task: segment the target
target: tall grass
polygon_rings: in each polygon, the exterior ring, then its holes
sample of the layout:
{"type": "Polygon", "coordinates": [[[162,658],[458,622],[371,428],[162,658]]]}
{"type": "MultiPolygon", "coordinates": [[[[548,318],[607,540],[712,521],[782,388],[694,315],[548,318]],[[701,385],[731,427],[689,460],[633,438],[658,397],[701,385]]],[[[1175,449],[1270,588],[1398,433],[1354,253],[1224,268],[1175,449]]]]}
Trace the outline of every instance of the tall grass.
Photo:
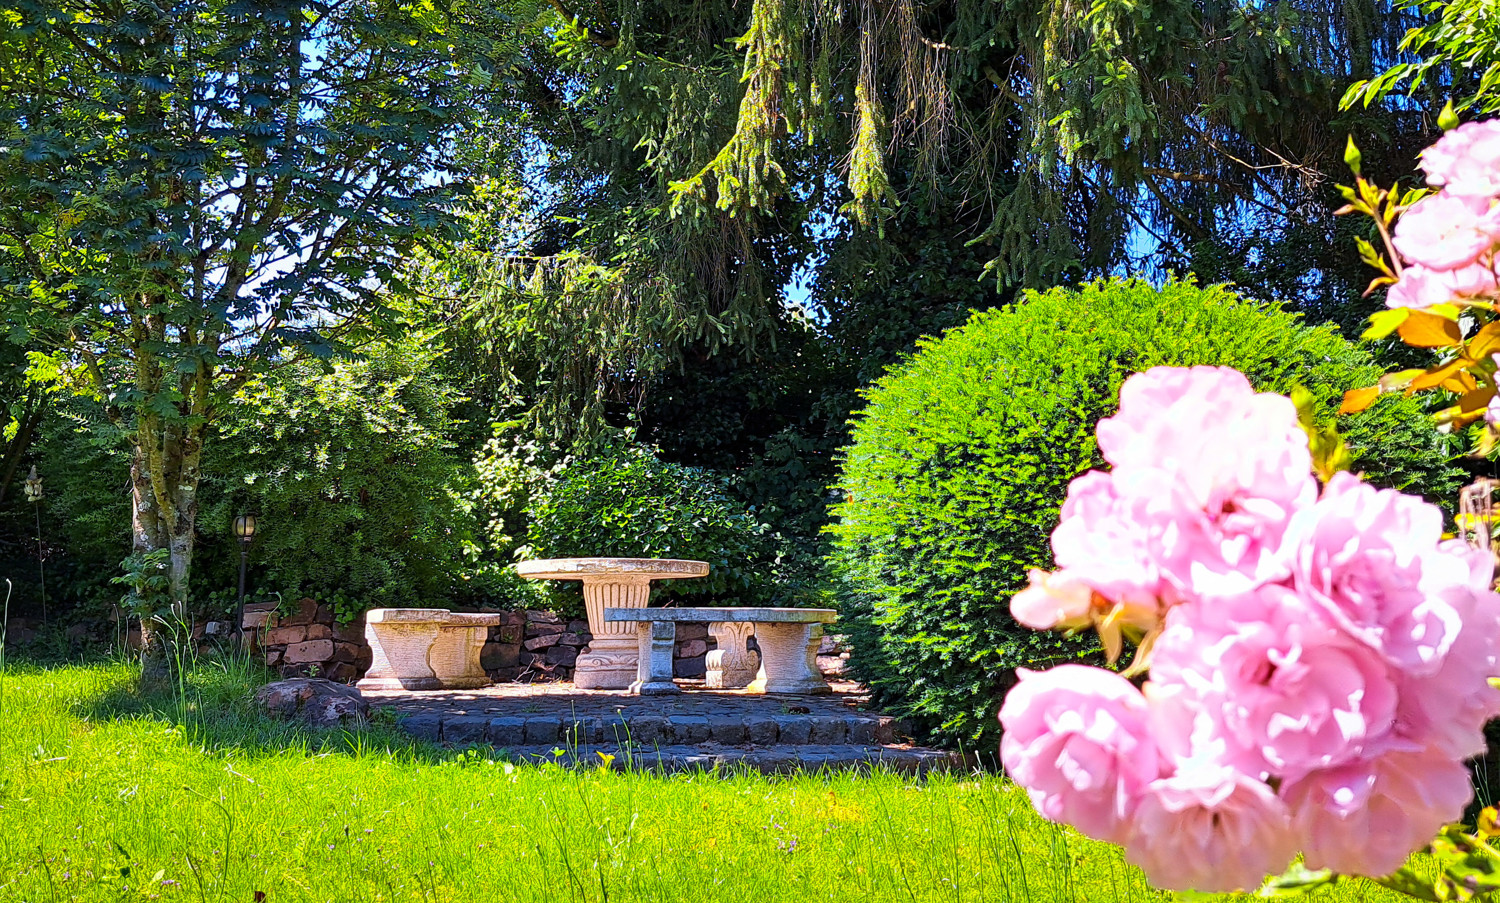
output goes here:
{"type": "MultiPolygon", "coordinates": [[[[994,776],[950,775],[919,780],[896,775],[811,774],[778,779],[749,774],[668,776],[507,764],[482,752],[440,750],[379,725],[362,732],[315,732],[260,717],[245,699],[254,675],[238,658],[186,670],[180,693],[144,699],[134,694],[136,671],[126,664],[45,669],[12,665],[7,706],[0,715],[0,901],[136,900],[281,901],[701,901],[969,901],[1121,903],[1172,899],[1148,887],[1117,850],[1038,819],[1022,792],[994,776]]],[[[1326,900],[1395,900],[1374,889],[1357,889],[1326,900]]]]}

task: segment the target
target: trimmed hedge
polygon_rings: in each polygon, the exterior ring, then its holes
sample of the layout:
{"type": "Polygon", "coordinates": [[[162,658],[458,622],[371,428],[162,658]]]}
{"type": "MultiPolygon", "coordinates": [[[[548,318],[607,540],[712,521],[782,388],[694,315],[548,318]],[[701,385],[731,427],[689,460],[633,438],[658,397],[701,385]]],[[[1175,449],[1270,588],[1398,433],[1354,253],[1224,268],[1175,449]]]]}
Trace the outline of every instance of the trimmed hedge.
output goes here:
{"type": "MultiPolygon", "coordinates": [[[[918,351],[870,388],[843,461],[832,564],[841,598],[841,627],[853,641],[852,670],[872,687],[879,702],[903,711],[933,739],[989,750],[997,734],[996,711],[1016,667],[1036,667],[1095,654],[1093,635],[1073,638],[1021,628],[1008,614],[1010,596],[1025,585],[1027,568],[1053,566],[1048,542],[1071,479],[1103,464],[1093,439],[1096,422],[1114,412],[1121,382],[1129,375],[1158,365],[1225,365],[1241,369],[1259,389],[1287,393],[1300,384],[1313,392],[1330,419],[1344,389],[1372,383],[1382,371],[1365,350],[1341,338],[1331,326],[1310,327],[1277,306],[1242,300],[1224,288],[1172,282],[1158,290],[1143,281],[1103,280],[1080,287],[1032,294],[1011,308],[974,314],[965,325],[919,344],[918,351]]],[[[1464,480],[1447,438],[1434,430],[1415,400],[1389,395],[1364,413],[1338,422],[1356,457],[1356,466],[1377,483],[1448,502],[1464,480]]]]}

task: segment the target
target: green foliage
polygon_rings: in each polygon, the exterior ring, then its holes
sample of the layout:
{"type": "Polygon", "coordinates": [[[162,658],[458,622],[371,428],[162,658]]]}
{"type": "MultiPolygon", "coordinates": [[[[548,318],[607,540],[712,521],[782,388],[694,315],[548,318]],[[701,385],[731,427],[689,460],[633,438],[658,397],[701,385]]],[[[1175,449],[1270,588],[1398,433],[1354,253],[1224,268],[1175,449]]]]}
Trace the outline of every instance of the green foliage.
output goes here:
{"type": "Polygon", "coordinates": [[[153,550],[148,552],[134,553],[121,562],[122,574],[111,581],[126,588],[120,606],[132,616],[143,619],[151,619],[165,616],[171,609],[172,598],[168,573],[169,557],[167,550],[153,550]]]}
{"type": "Polygon", "coordinates": [[[204,486],[200,528],[207,541],[195,584],[197,597],[235,585],[239,547],[230,530],[235,514],[255,513],[259,526],[250,554],[253,587],[291,599],[307,596],[328,600],[345,620],[373,607],[440,607],[489,591],[472,539],[471,519],[462,495],[472,487],[471,470],[447,441],[453,395],[436,380],[432,362],[437,352],[422,349],[420,336],[405,344],[370,348],[364,358],[326,365],[312,361],[292,366],[238,397],[228,407],[204,486]]]}
{"type": "MultiPolygon", "coordinates": [[[[622,446],[605,455],[572,460],[558,472],[555,486],[532,508],[528,540],[530,558],[605,557],[702,559],[712,566],[709,575],[702,579],[660,582],[652,595],[703,604],[772,604],[785,596],[774,580],[778,537],[734,499],[726,481],[705,470],[663,462],[642,446],[622,446]]],[[[558,592],[561,600],[577,600],[578,589],[565,587],[558,592]]]]}
{"type": "MultiPolygon", "coordinates": [[[[1348,109],[1358,104],[1366,108],[1378,104],[1404,84],[1408,97],[1420,92],[1450,99],[1443,116],[1452,117],[1456,109],[1485,114],[1500,110],[1500,31],[1500,19],[1491,0],[1399,0],[1396,8],[1421,14],[1426,20],[1409,30],[1399,44],[1400,51],[1423,56],[1414,61],[1398,63],[1377,76],[1351,84],[1341,101],[1341,108],[1348,109]]],[[[1452,127],[1439,119],[1443,128],[1452,127]]]]}
{"type": "MultiPolygon", "coordinates": [[[[1016,667],[1036,667],[1091,653],[1095,641],[1023,629],[1008,616],[1009,596],[1024,586],[1027,568],[1051,566],[1049,539],[1070,480],[1102,463],[1093,440],[1096,421],[1112,412],[1120,384],[1129,374],[1159,365],[1226,365],[1241,369],[1260,389],[1284,393],[1305,387],[1321,421],[1330,421],[1344,389],[1371,383],[1381,372],[1365,352],[1327,327],[1309,327],[1276,306],[1245,301],[1225,290],[1172,281],[1159,290],[1143,282],[1110,280],[1028,296],[1015,307],[976,314],[964,326],[920,343],[918,352],[870,388],[843,465],[833,565],[841,581],[842,626],[856,642],[852,664],[883,701],[904,708],[949,741],[990,743],[996,731],[995,711],[1016,667]]],[[[1448,446],[1412,399],[1388,397],[1370,411],[1339,422],[1354,461],[1374,482],[1447,500],[1462,480],[1448,446]]]]}
{"type": "MultiPolygon", "coordinates": [[[[22,537],[35,537],[35,516],[39,507],[46,550],[47,597],[54,611],[72,609],[69,619],[100,622],[120,598],[119,588],[111,584],[122,558],[131,553],[129,455],[98,404],[87,398],[61,397],[49,405],[49,416],[43,421],[29,455],[43,481],[45,496],[35,505],[19,500],[20,491],[6,501],[7,531],[22,537]]],[[[27,549],[31,558],[0,562],[16,580],[16,602],[23,611],[39,612],[39,596],[34,549],[27,549]]]]}
{"type": "Polygon", "coordinates": [[[12,0],[0,13],[0,206],[9,211],[0,229],[0,300],[11,343],[41,345],[35,365],[54,371],[55,382],[100,401],[134,453],[133,533],[137,550],[171,548],[172,590],[179,602],[187,597],[203,446],[212,424],[240,387],[291,357],[329,357],[363,318],[383,311],[383,290],[412,249],[458,233],[452,207],[465,186],[454,161],[464,121],[488,96],[492,72],[509,63],[521,22],[494,15],[491,5],[358,2],[310,5],[292,0],[93,4],[61,0],[12,0]]]}

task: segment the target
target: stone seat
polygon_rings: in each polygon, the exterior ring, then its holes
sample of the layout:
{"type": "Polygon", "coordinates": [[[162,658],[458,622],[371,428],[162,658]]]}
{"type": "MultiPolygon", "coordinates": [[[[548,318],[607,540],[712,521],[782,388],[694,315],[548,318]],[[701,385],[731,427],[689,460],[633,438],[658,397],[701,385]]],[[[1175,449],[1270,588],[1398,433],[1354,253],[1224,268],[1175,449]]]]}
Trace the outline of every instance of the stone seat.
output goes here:
{"type": "Polygon", "coordinates": [[[489,627],[503,622],[503,614],[477,614],[455,613],[445,609],[374,609],[366,613],[365,637],[372,651],[372,663],[365,677],[355,684],[359,689],[390,690],[472,689],[488,685],[489,681],[479,661],[489,627]]]}
{"type": "Polygon", "coordinates": [[[604,621],[636,623],[639,654],[638,677],[629,692],[641,695],[663,695],[681,692],[673,680],[672,663],[677,623],[706,623],[720,648],[709,655],[706,685],[725,688],[746,686],[753,692],[780,694],[820,695],[832,692],[815,663],[824,625],[837,619],[834,609],[764,608],[737,607],[733,608],[604,608],[604,621]],[[753,629],[760,651],[760,665],[749,680],[751,659],[745,643],[753,629]]]}

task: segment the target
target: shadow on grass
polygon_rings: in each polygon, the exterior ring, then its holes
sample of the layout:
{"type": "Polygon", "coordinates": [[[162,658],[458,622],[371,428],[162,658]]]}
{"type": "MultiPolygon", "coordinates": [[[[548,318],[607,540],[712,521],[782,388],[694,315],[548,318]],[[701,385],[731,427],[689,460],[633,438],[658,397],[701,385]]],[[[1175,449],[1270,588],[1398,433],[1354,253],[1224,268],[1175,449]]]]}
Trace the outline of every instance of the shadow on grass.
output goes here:
{"type": "Polygon", "coordinates": [[[188,740],[207,754],[232,753],[238,756],[321,755],[377,756],[432,765],[453,759],[458,753],[413,737],[396,727],[394,718],[381,709],[373,709],[370,724],[321,730],[300,722],[269,716],[252,702],[255,689],[279,676],[242,655],[210,651],[174,669],[173,685],[159,689],[141,687],[138,666],[117,660],[113,667],[101,664],[115,675],[100,692],[75,700],[70,707],[74,716],[94,722],[152,721],[179,729],[188,740]]]}

